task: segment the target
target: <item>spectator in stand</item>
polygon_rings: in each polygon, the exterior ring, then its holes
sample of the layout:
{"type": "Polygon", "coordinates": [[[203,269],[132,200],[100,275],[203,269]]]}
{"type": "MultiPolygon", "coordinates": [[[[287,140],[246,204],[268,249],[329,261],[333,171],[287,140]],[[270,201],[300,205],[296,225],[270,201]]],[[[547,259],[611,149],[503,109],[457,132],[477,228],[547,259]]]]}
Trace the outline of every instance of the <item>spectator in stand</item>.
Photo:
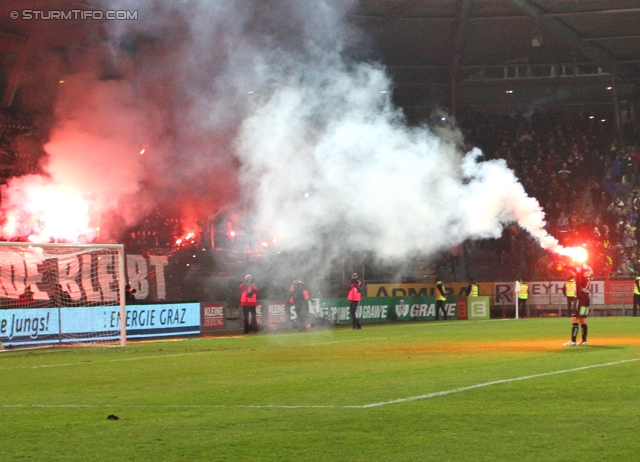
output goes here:
{"type": "Polygon", "coordinates": [[[591,188],[590,188],[592,204],[595,210],[600,210],[602,206],[606,201],[605,194],[604,190],[599,182],[595,182],[591,188]]]}
{"type": "Polygon", "coordinates": [[[611,171],[614,183],[621,183],[623,174],[623,163],[619,155],[616,155],[614,159],[611,163],[611,171]]]}
{"type": "Polygon", "coordinates": [[[557,177],[560,182],[561,187],[568,189],[571,187],[572,179],[572,171],[568,169],[567,164],[568,163],[564,163],[561,170],[557,171],[557,177]]]}
{"type": "Polygon", "coordinates": [[[627,255],[622,255],[621,260],[621,262],[618,268],[618,274],[625,276],[633,275],[634,271],[632,263],[627,255]]]}
{"type": "Polygon", "coordinates": [[[361,298],[362,286],[363,282],[359,280],[357,273],[353,273],[349,285],[347,299],[350,303],[350,314],[352,321],[352,326],[353,330],[357,330],[361,329],[361,325],[357,317],[357,308],[361,298]]]}
{"type": "Polygon", "coordinates": [[[603,184],[603,188],[605,192],[607,199],[607,200],[611,200],[616,194],[616,188],[615,183],[613,179],[613,176],[609,173],[605,175],[605,176],[603,184]]]}
{"type": "Polygon", "coordinates": [[[636,161],[629,151],[628,153],[625,154],[624,160],[623,177],[623,182],[627,183],[631,183],[635,185],[636,181],[636,161]]]}
{"type": "Polygon", "coordinates": [[[557,221],[557,231],[560,233],[567,233],[569,230],[569,221],[564,212],[561,212],[559,217],[557,221]]]}
{"type": "Polygon", "coordinates": [[[631,254],[635,248],[636,243],[634,230],[629,223],[626,223],[624,229],[622,241],[625,251],[626,256],[631,254]]]}
{"type": "Polygon", "coordinates": [[[238,286],[238,290],[241,294],[240,304],[242,308],[244,331],[245,334],[252,332],[258,332],[257,315],[256,311],[257,301],[257,297],[259,289],[257,285],[253,281],[252,276],[248,274],[245,277],[243,282],[238,286]]]}
{"type": "Polygon", "coordinates": [[[637,224],[638,218],[638,209],[634,207],[631,207],[627,213],[626,218],[631,227],[635,232],[635,228],[637,224]]]}
{"type": "Polygon", "coordinates": [[[132,289],[130,285],[131,284],[126,284],[125,289],[125,302],[127,305],[130,304],[135,304],[136,302],[136,296],[135,298],[136,289],[132,289]]]}
{"type": "Polygon", "coordinates": [[[24,292],[19,295],[18,300],[18,307],[24,308],[27,307],[32,307],[35,302],[33,295],[35,294],[31,290],[30,284],[25,287],[24,292]]]}
{"type": "Polygon", "coordinates": [[[67,291],[64,291],[62,285],[58,283],[54,285],[54,289],[50,295],[50,298],[53,302],[55,307],[69,307],[73,306],[73,301],[70,295],[67,291]]]}

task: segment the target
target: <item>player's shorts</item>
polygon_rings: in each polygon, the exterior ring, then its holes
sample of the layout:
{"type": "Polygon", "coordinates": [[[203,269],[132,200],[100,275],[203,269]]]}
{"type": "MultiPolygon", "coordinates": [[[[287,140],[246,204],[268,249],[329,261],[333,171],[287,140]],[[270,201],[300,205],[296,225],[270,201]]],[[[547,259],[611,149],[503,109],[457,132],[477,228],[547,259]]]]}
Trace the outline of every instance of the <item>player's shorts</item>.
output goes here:
{"type": "Polygon", "coordinates": [[[588,317],[590,309],[590,307],[586,306],[580,306],[578,310],[577,309],[577,313],[576,317],[584,318],[588,317]]]}

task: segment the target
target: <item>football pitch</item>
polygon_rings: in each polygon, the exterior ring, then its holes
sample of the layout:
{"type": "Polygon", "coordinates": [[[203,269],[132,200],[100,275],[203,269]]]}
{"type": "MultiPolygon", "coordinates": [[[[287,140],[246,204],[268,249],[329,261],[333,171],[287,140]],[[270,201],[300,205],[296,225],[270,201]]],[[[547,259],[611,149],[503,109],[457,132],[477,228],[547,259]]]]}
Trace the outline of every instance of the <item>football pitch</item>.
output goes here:
{"type": "Polygon", "coordinates": [[[131,344],[123,348],[77,348],[6,351],[0,354],[1,393],[0,461],[529,461],[640,461],[640,318],[600,317],[589,319],[589,346],[562,347],[569,337],[571,320],[550,318],[514,320],[426,322],[366,325],[359,332],[344,327],[297,332],[260,333],[256,335],[131,344]]]}

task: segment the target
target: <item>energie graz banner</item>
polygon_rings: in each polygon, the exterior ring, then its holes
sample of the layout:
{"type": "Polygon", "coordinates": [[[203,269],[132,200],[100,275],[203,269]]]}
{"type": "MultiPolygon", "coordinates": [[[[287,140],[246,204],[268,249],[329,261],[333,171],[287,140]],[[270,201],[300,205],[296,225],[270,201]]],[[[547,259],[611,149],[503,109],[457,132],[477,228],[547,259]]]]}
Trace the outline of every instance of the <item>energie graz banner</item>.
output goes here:
{"type": "MultiPolygon", "coordinates": [[[[120,326],[119,305],[108,306],[68,308],[10,309],[0,310],[0,342],[6,346],[70,343],[80,341],[103,341],[112,340],[119,337],[120,326]]],[[[127,307],[126,314],[127,338],[177,337],[200,334],[200,303],[169,303],[167,304],[152,304],[127,307]]]]}

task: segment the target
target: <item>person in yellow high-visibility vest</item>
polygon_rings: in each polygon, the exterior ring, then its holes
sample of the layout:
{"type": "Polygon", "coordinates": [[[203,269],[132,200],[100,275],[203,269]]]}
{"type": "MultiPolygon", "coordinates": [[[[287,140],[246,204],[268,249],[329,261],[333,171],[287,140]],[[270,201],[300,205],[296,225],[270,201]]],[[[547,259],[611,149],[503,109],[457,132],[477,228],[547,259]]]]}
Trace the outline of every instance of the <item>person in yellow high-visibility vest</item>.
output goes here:
{"type": "Polygon", "coordinates": [[[528,297],[528,284],[520,277],[519,284],[519,290],[517,295],[518,299],[518,312],[519,316],[526,316],[526,305],[528,297]]]}
{"type": "Polygon", "coordinates": [[[637,307],[640,306],[640,276],[638,276],[635,280],[634,286],[633,307],[633,316],[635,317],[637,314],[637,307]]]}
{"type": "Polygon", "coordinates": [[[567,298],[568,314],[569,315],[572,313],[575,301],[576,301],[576,283],[574,277],[572,277],[563,285],[563,295],[567,298]]]}
{"type": "Polygon", "coordinates": [[[471,279],[469,279],[469,284],[466,291],[468,297],[475,297],[479,296],[479,286],[471,279]]]}
{"type": "Polygon", "coordinates": [[[447,313],[445,305],[446,297],[447,293],[445,288],[442,282],[438,277],[435,281],[436,283],[435,295],[436,301],[436,305],[435,320],[438,321],[439,319],[439,313],[442,309],[444,319],[446,322],[447,318],[447,313]]]}

